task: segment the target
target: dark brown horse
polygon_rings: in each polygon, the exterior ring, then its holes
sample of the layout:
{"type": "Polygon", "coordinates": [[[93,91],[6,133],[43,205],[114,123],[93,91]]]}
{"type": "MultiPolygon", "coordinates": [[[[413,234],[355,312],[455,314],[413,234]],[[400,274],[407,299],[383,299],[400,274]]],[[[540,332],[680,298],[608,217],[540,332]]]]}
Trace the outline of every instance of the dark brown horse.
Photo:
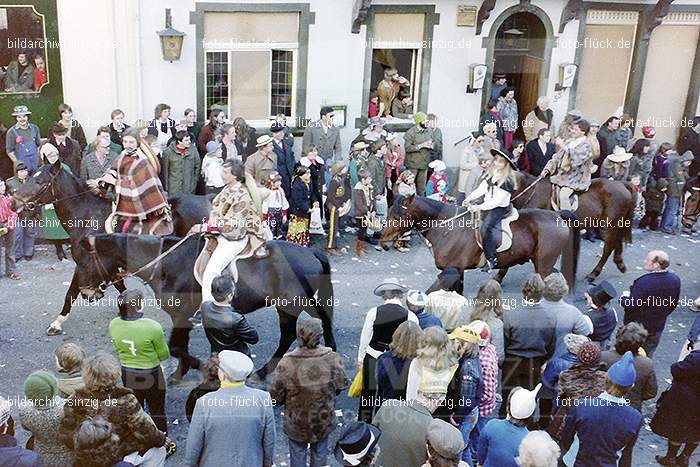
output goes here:
{"type": "MultiPolygon", "coordinates": [[[[476,237],[478,223],[474,221],[471,212],[456,218],[467,209],[422,197],[414,196],[405,197],[401,196],[396,199],[390,210],[386,225],[382,232],[381,243],[385,250],[389,249],[391,242],[404,233],[415,229],[429,241],[432,248],[435,264],[438,269],[455,268],[461,273],[465,270],[478,268],[483,254],[476,237]]],[[[524,209],[519,211],[519,218],[511,224],[513,243],[510,249],[497,254],[497,260],[500,270],[496,280],[502,280],[508,268],[531,261],[536,271],[544,277],[552,272],[559,256],[563,254],[562,261],[562,270],[573,289],[579,244],[576,217],[569,211],[554,212],[537,209],[524,209]]]]}
{"type": "Polygon", "coordinates": [[[685,186],[684,193],[687,193],[687,197],[685,197],[682,218],[682,224],[684,232],[689,233],[694,232],[694,226],[698,220],[698,216],[700,213],[700,175],[689,179],[685,186]]]}
{"type": "MultiPolygon", "coordinates": [[[[590,282],[594,281],[600,274],[610,255],[614,252],[614,262],[620,271],[624,273],[626,268],[622,255],[624,242],[631,243],[631,232],[632,222],[636,201],[636,195],[631,186],[625,183],[601,178],[593,180],[588,190],[578,195],[578,208],[575,214],[580,221],[580,229],[601,228],[605,232],[603,253],[595,267],[585,278],[590,282]]],[[[521,196],[515,198],[536,180],[536,177],[520,171],[519,189],[514,194],[514,205],[518,208],[535,208],[551,210],[551,185],[548,179],[543,179],[521,196]]]]}

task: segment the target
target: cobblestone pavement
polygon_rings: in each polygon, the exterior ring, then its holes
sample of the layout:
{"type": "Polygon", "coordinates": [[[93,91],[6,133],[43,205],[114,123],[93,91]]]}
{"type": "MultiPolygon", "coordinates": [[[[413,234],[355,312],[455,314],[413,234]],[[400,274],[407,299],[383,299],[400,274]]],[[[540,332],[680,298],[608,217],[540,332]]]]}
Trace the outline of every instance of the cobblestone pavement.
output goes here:
{"type": "MultiPolygon", "coordinates": [[[[0,374],[0,395],[13,398],[21,396],[24,378],[36,369],[53,369],[53,349],[64,341],[75,341],[91,352],[99,349],[112,351],[107,332],[107,324],[116,314],[116,305],[77,306],[64,326],[65,336],[47,337],[44,330],[59,311],[73,270],[73,262],[56,263],[52,247],[40,246],[33,262],[19,262],[20,281],[0,279],[0,374]]],[[[371,291],[384,277],[395,276],[411,287],[425,290],[433,281],[437,272],[428,249],[414,236],[411,253],[369,251],[369,255],[361,261],[349,254],[341,258],[331,258],[334,287],[338,305],[335,310],[335,328],[336,338],[350,378],[356,373],[356,352],[364,315],[369,308],[379,303],[371,291]]],[[[621,274],[610,261],[601,277],[610,281],[620,290],[626,290],[635,278],[642,274],[643,257],[649,249],[665,249],[671,256],[672,268],[683,280],[682,296],[690,301],[700,293],[697,257],[700,237],[668,236],[658,233],[634,231],[634,244],[627,248],[624,256],[628,267],[627,274],[621,274]]],[[[676,361],[694,316],[684,307],[680,307],[670,318],[655,357],[655,365],[661,393],[670,383],[670,365],[676,361]]],[[[179,385],[168,387],[167,404],[171,436],[178,442],[178,451],[168,464],[180,465],[184,458],[187,423],[184,412],[184,403],[189,392],[199,381],[200,374],[193,370],[179,385]]],[[[260,343],[252,348],[257,367],[265,362],[276,346],[278,331],[276,315],[273,309],[262,309],[247,317],[260,334],[260,343]]],[[[651,432],[648,425],[654,410],[654,401],[644,405],[645,423],[635,450],[634,465],[657,465],[653,456],[665,450],[666,442],[651,432]]],[[[578,288],[572,296],[577,306],[584,307],[583,293],[587,287],[582,278],[594,265],[602,245],[582,241],[578,288]]],[[[522,280],[533,269],[529,264],[511,270],[503,285],[505,296],[517,301],[522,280]]],[[[344,394],[339,397],[337,406],[343,413],[338,423],[353,419],[358,402],[344,394]]],[[[204,359],[209,347],[201,327],[192,333],[191,352],[204,359]]],[[[276,463],[283,466],[288,464],[287,448],[281,423],[282,417],[277,416],[278,437],[276,463]]],[[[472,296],[486,275],[477,271],[466,273],[465,289],[468,296],[472,296]]],[[[170,322],[167,315],[151,306],[145,315],[160,321],[169,334],[170,322]]],[[[166,365],[169,372],[175,368],[175,361],[171,358],[166,365]]],[[[18,432],[22,441],[26,440],[27,434],[20,428],[18,432]]],[[[130,280],[126,283],[131,287],[140,286],[138,282],[130,280]]],[[[700,459],[700,453],[696,452],[692,466],[700,459]]],[[[108,297],[114,298],[116,292],[112,289],[108,297]]],[[[345,244],[353,240],[346,234],[345,244]]]]}

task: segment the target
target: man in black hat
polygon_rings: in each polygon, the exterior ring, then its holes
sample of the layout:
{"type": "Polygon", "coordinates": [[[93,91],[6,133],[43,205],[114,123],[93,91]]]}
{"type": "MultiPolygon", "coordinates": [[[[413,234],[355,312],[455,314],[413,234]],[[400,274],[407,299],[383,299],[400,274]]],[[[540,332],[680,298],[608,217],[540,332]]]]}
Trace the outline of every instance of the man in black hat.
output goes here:
{"type": "Polygon", "coordinates": [[[295,158],[293,148],[289,141],[285,136],[285,132],[286,126],[278,122],[274,122],[270,127],[270,131],[273,142],[273,151],[277,156],[277,171],[282,178],[282,187],[287,199],[291,199],[291,183],[295,162],[295,158]]]}
{"type": "Polygon", "coordinates": [[[375,466],[379,453],[379,449],[378,442],[381,435],[381,430],[373,425],[359,421],[348,424],[340,436],[337,442],[334,450],[334,454],[337,460],[344,466],[366,466],[370,467],[375,466]]]}
{"type": "Polygon", "coordinates": [[[600,284],[591,286],[584,295],[588,304],[588,309],[584,314],[590,318],[593,325],[593,333],[589,336],[591,340],[598,343],[603,351],[608,349],[610,345],[610,339],[617,325],[617,317],[614,309],[608,305],[611,300],[617,296],[617,292],[612,284],[604,280],[600,284]]]}

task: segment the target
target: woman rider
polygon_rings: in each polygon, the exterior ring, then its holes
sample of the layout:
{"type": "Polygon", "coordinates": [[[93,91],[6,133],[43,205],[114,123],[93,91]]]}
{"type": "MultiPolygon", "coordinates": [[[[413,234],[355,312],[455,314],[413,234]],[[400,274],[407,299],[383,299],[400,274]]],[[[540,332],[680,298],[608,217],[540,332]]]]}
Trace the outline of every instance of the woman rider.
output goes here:
{"type": "Polygon", "coordinates": [[[132,231],[154,235],[168,235],[172,233],[173,227],[169,205],[159,177],[160,165],[157,157],[152,152],[148,145],[142,142],[138,129],[131,127],[123,131],[122,138],[124,149],[110,170],[102,178],[100,182],[115,185],[116,205],[113,213],[112,226],[115,232],[128,233],[132,231]]]}
{"type": "Polygon", "coordinates": [[[517,168],[516,164],[509,155],[497,149],[490,149],[491,153],[494,157],[494,161],[487,170],[477,188],[466,198],[465,203],[470,211],[480,211],[485,212],[481,229],[482,233],[483,250],[487,261],[481,270],[487,272],[497,267],[496,255],[498,247],[494,232],[502,220],[510,211],[511,195],[517,188],[517,168]]]}

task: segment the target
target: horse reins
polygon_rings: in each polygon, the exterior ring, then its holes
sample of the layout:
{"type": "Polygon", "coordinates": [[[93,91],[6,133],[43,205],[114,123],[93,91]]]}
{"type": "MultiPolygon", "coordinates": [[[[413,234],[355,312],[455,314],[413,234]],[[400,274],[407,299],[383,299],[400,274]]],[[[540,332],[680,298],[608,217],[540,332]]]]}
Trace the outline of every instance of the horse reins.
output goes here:
{"type": "Polygon", "coordinates": [[[58,198],[55,193],[54,186],[54,181],[58,174],[51,174],[51,178],[50,181],[42,185],[38,193],[34,196],[28,201],[23,203],[28,209],[32,210],[38,206],[42,206],[48,204],[53,204],[68,200],[77,198],[87,193],[91,192],[91,190],[80,191],[76,194],[62,198],[58,198]],[[54,199],[49,203],[39,203],[37,202],[41,196],[49,190],[51,188],[51,193],[54,199]]]}

